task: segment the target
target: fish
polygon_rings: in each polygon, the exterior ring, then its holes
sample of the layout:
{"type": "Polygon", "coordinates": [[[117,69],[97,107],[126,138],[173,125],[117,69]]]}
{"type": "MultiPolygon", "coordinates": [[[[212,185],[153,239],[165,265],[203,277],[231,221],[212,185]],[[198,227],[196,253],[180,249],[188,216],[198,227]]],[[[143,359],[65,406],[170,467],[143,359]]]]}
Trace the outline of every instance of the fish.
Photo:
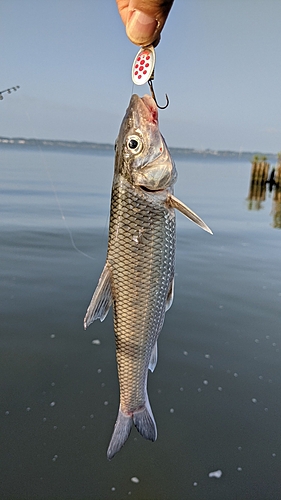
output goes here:
{"type": "Polygon", "coordinates": [[[157,105],[150,95],[140,96],[133,94],[120,127],[119,134],[115,144],[115,161],[111,200],[108,246],[105,265],[83,321],[85,330],[94,320],[104,320],[113,305],[113,311],[117,366],[120,394],[119,411],[107,452],[107,457],[110,461],[125,443],[129,436],[133,424],[144,438],[153,441],[157,439],[157,428],[148,397],[147,386],[148,370],[153,372],[157,363],[157,341],[164,322],[165,314],[172,305],[174,292],[175,253],[176,233],[175,208],[207,232],[213,233],[199,216],[174,196],[173,188],[177,178],[177,171],[165,141],[159,130],[157,105]]]}

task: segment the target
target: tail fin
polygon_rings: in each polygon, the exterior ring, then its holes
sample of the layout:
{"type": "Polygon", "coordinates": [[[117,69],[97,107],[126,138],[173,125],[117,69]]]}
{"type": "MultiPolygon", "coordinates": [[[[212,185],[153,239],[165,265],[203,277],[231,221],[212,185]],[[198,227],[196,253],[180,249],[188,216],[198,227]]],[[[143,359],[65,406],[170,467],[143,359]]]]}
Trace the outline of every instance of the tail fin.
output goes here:
{"type": "Polygon", "coordinates": [[[140,434],[146,439],[153,441],[157,440],[157,429],[148,398],[147,398],[145,406],[141,409],[128,416],[122,412],[120,406],[112,437],[107,452],[107,457],[110,461],[122,447],[128,438],[132,427],[133,422],[140,434]]]}
{"type": "Polygon", "coordinates": [[[157,430],[156,423],[153,416],[149,401],[147,396],[145,405],[142,409],[137,411],[133,413],[133,421],[139,433],[146,439],[153,441],[157,440],[157,430]]]}
{"type": "Polygon", "coordinates": [[[129,436],[132,426],[133,419],[132,416],[128,416],[124,414],[120,407],[118,414],[113,433],[111,439],[107,452],[107,457],[110,461],[114,456],[121,448],[125,443],[129,436]]]}

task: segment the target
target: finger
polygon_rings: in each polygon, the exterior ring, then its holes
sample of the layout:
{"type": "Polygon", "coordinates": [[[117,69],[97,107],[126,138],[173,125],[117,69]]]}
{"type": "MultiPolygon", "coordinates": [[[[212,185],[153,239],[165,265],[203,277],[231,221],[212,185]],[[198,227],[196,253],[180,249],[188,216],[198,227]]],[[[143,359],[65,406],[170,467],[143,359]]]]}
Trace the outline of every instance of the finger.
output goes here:
{"type": "Polygon", "coordinates": [[[160,34],[163,28],[174,0],[129,0],[117,0],[118,9],[126,28],[127,35],[132,42],[138,45],[144,46],[152,44],[157,45],[160,39],[160,34]]]}

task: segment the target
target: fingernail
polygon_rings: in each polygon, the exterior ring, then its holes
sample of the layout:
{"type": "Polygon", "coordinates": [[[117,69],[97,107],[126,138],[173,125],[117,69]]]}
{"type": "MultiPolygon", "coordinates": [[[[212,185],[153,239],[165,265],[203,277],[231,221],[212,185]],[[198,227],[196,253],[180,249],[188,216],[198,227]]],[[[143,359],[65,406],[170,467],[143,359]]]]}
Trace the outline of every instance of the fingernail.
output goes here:
{"type": "Polygon", "coordinates": [[[127,34],[130,39],[136,43],[143,43],[148,41],[154,34],[158,24],[156,20],[152,18],[140,11],[134,10],[131,14],[127,22],[126,28],[127,34]]]}

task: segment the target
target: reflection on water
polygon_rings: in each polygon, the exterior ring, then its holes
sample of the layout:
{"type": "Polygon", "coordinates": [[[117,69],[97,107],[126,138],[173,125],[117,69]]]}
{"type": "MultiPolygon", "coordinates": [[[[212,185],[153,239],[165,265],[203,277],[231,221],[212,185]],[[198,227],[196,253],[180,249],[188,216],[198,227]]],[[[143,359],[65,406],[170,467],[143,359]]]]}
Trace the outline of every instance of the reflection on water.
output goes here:
{"type": "Polygon", "coordinates": [[[270,164],[266,161],[266,157],[259,159],[259,157],[254,157],[252,161],[251,178],[250,177],[249,193],[247,198],[248,202],[248,210],[259,210],[263,208],[262,204],[266,199],[267,189],[270,194],[273,193],[272,202],[272,220],[273,218],[272,227],[281,229],[281,163],[278,162],[277,166],[272,168],[269,176],[270,164]]]}

